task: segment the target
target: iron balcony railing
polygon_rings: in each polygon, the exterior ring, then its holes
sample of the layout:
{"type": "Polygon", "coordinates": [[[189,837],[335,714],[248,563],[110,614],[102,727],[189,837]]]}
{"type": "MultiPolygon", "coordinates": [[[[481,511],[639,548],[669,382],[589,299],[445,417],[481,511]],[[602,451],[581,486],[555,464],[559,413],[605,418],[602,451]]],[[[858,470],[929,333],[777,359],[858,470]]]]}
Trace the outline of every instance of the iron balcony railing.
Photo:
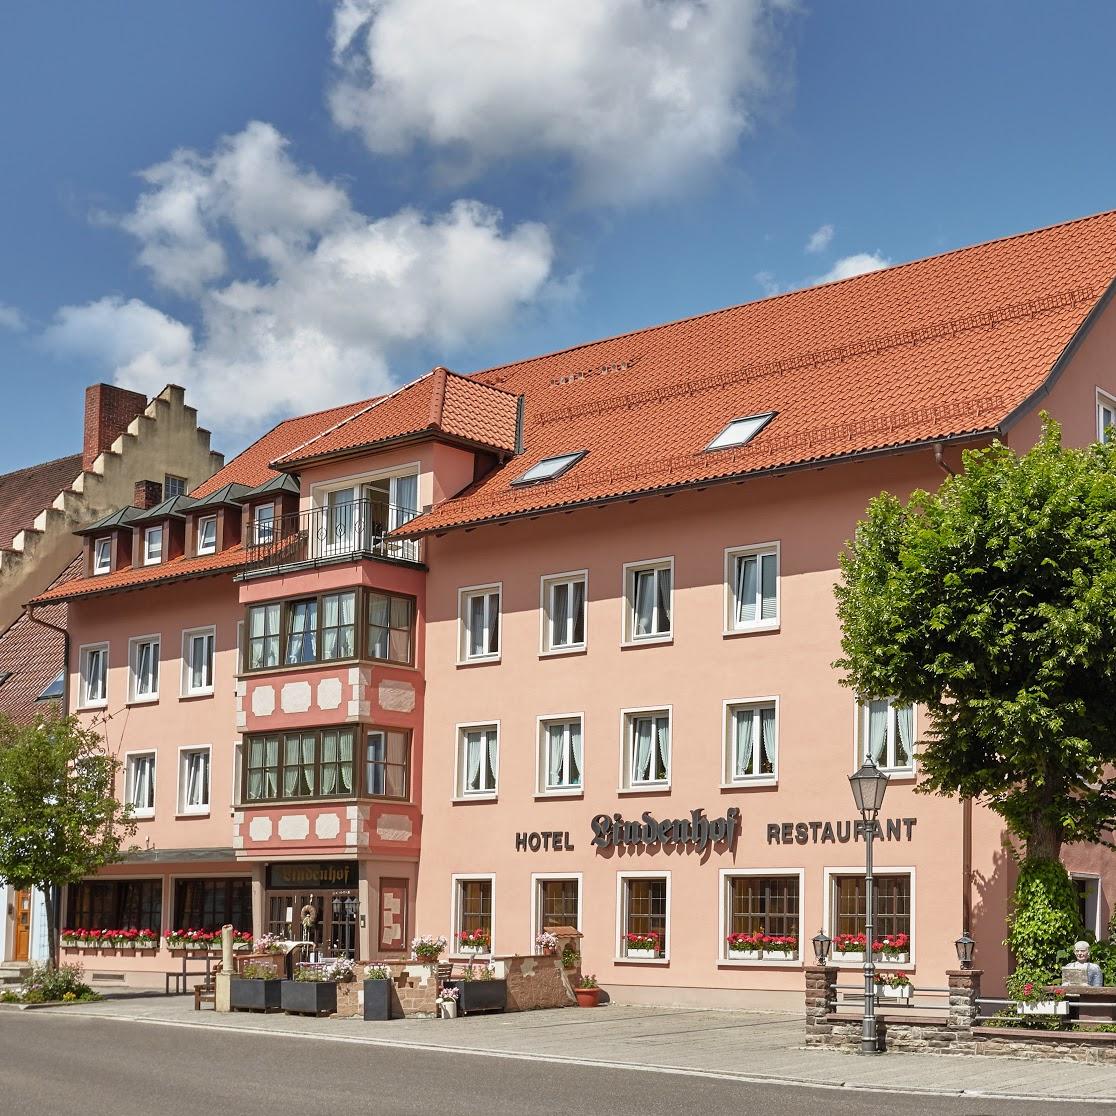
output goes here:
{"type": "Polygon", "coordinates": [[[251,570],[370,556],[420,562],[420,546],[417,540],[388,539],[386,534],[420,514],[415,510],[372,500],[363,499],[284,516],[270,522],[251,525],[252,536],[246,541],[244,569],[251,570]]]}

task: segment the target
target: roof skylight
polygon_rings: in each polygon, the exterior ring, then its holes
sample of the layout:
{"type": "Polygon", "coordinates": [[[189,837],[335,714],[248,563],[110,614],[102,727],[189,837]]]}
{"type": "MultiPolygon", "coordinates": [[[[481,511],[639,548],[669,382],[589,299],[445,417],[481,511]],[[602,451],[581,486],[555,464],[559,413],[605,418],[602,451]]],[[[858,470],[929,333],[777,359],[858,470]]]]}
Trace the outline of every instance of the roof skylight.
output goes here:
{"type": "Polygon", "coordinates": [[[739,447],[746,444],[774,418],[776,412],[768,412],[762,414],[735,419],[726,426],[705,448],[709,451],[739,447]]]}
{"type": "Polygon", "coordinates": [[[40,694],[36,700],[39,701],[48,700],[62,697],[64,692],[64,686],[65,670],[56,676],[40,694]]]}
{"type": "Polygon", "coordinates": [[[512,481],[512,485],[524,485],[552,480],[561,475],[569,469],[589,451],[582,450],[577,452],[543,459],[512,481]]]}

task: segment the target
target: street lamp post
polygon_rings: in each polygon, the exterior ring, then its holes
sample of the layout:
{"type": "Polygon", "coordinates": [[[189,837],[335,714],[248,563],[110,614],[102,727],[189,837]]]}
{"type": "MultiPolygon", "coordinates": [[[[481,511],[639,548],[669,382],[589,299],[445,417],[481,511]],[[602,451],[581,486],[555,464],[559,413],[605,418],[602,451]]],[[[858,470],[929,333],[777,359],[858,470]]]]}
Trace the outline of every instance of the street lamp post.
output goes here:
{"type": "Polygon", "coordinates": [[[855,803],[864,824],[865,856],[865,893],[866,909],[864,979],[865,985],[861,1048],[861,1054],[876,1054],[881,1052],[878,1041],[876,1022],[875,969],[873,954],[875,898],[874,894],[873,853],[874,830],[889,778],[868,756],[859,769],[849,777],[855,803]]]}

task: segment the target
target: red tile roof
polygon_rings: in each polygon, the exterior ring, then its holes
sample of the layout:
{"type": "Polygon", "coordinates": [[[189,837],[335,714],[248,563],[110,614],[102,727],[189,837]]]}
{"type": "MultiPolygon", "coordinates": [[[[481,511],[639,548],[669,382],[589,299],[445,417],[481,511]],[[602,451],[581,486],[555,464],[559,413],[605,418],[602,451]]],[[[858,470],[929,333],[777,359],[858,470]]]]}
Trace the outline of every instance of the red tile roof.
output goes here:
{"type": "Polygon", "coordinates": [[[461,494],[412,521],[398,534],[418,534],[590,502],[993,429],[1043,384],[1059,356],[1116,274],[1116,211],[875,272],[643,330],[475,374],[477,381],[525,396],[523,453],[461,494]],[[773,411],[777,415],[749,445],[707,453],[706,445],[733,419],[773,411]],[[542,458],[583,450],[588,454],[556,481],[516,488],[510,483],[542,458]]]}
{"type": "Polygon", "coordinates": [[[309,461],[357,452],[388,441],[425,433],[451,438],[512,453],[516,445],[517,395],[439,367],[387,396],[376,400],[277,459],[275,463],[287,470],[309,461]]]}
{"type": "Polygon", "coordinates": [[[74,481],[82,472],[82,454],[73,455],[18,470],[0,477],[0,549],[11,547],[14,537],[20,530],[32,528],[34,520],[42,511],[50,506],[61,491],[70,489],[74,481]]]}

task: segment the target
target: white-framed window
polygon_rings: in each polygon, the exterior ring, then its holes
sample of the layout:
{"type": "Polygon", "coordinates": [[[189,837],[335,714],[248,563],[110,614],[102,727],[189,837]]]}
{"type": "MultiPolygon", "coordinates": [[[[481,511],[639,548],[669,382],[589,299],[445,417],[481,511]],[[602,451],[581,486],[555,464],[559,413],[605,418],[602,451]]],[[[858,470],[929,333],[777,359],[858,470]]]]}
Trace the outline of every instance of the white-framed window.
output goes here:
{"type": "Polygon", "coordinates": [[[543,578],[541,592],[542,627],[541,650],[543,654],[563,653],[584,650],[586,642],[587,571],[582,570],[543,578]]]}
{"type": "Polygon", "coordinates": [[[459,614],[460,620],[459,663],[485,662],[496,661],[500,659],[500,611],[501,585],[497,583],[492,585],[467,587],[459,590],[459,614]]]}
{"type": "Polygon", "coordinates": [[[495,901],[495,877],[492,873],[467,876],[454,874],[451,878],[453,939],[450,952],[457,955],[476,953],[487,954],[493,953],[495,901]],[[463,936],[467,936],[474,948],[467,948],[463,941],[463,936]]]}
{"type": "Polygon", "coordinates": [[[183,696],[211,695],[214,690],[215,627],[211,626],[183,632],[182,673],[182,685],[181,692],[183,696]]]}
{"type": "Polygon", "coordinates": [[[900,775],[913,773],[915,764],[914,753],[915,729],[914,708],[909,705],[899,705],[888,698],[861,703],[858,708],[859,753],[856,764],[869,757],[883,770],[900,775]]]}
{"type": "Polygon", "coordinates": [[[673,596],[673,558],[663,558],[650,561],[626,564],[624,568],[624,588],[625,610],[623,639],[626,644],[665,641],[672,638],[673,596]]]}
{"type": "Polygon", "coordinates": [[[713,438],[705,448],[707,452],[722,449],[737,448],[746,444],[760,432],[775,416],[775,411],[734,419],[713,438]]]}
{"type": "Polygon", "coordinates": [[[666,789],[670,784],[671,746],[671,707],[655,709],[623,710],[622,715],[623,752],[621,790],[652,789],[666,789]]]}
{"type": "Polygon", "coordinates": [[[112,540],[110,536],[94,540],[93,575],[100,575],[108,574],[111,570],[111,558],[112,540]]]}
{"type": "Polygon", "coordinates": [[[580,713],[545,716],[538,719],[539,739],[538,772],[538,794],[572,794],[581,792],[583,781],[583,717],[580,713]]]}
{"type": "Polygon", "coordinates": [[[81,707],[94,707],[107,705],[107,675],[109,643],[81,646],[79,654],[80,677],[79,682],[79,698],[81,707]]]}
{"type": "Polygon", "coordinates": [[[511,481],[514,486],[534,484],[555,479],[565,473],[584,457],[588,451],[582,450],[577,452],[546,458],[529,468],[522,474],[511,481]]]}
{"type": "Polygon", "coordinates": [[[159,687],[159,674],[160,640],[159,636],[144,636],[129,640],[130,686],[129,700],[135,702],[152,701],[158,699],[159,687]]]}
{"type": "Polygon", "coordinates": [[[419,509],[418,497],[419,462],[410,462],[395,466],[390,471],[350,476],[312,490],[313,507],[320,510],[326,529],[324,553],[345,553],[356,550],[381,549],[393,557],[417,560],[419,551],[416,543],[408,540],[386,540],[386,534],[414,518],[419,509]]]}
{"type": "Polygon", "coordinates": [[[163,494],[163,499],[170,499],[176,496],[186,495],[188,486],[186,478],[168,474],[166,474],[164,479],[163,494]]]}
{"type": "Polygon", "coordinates": [[[498,785],[498,747],[499,723],[458,725],[457,768],[457,794],[459,798],[495,797],[498,785]]]}
{"type": "MultiPolygon", "coordinates": [[[[875,915],[872,938],[877,941],[888,940],[898,952],[889,956],[877,955],[876,961],[890,968],[911,967],[915,960],[915,870],[911,867],[877,867],[874,872],[875,915]]],[[[866,934],[866,891],[863,865],[849,868],[824,868],[825,904],[824,918],[828,933],[834,944],[834,961],[857,964],[862,960],[863,945],[856,941],[857,936],[866,934]]]]}
{"type": "Polygon", "coordinates": [[[197,543],[196,554],[201,555],[215,554],[217,547],[217,515],[200,517],[197,523],[197,543]]]}
{"type": "Polygon", "coordinates": [[[724,759],[723,786],[757,784],[771,785],[776,782],[778,771],[778,699],[773,697],[764,698],[727,700],[724,704],[724,759]]]}
{"type": "Polygon", "coordinates": [[[145,528],[144,535],[144,565],[161,564],[163,553],[163,529],[161,525],[145,528]]]}
{"type": "Polygon", "coordinates": [[[805,872],[801,869],[721,869],[720,922],[722,930],[719,960],[725,963],[750,964],[765,963],[798,965],[803,955],[802,896],[805,872]]]}
{"type": "Polygon", "coordinates": [[[766,543],[747,547],[727,548],[725,552],[725,597],[726,603],[725,634],[755,631],[770,631],[779,627],[779,543],[766,543]]]}
{"type": "Polygon", "coordinates": [[[133,815],[137,817],[150,817],[154,815],[155,805],[156,754],[152,752],[129,753],[125,759],[126,804],[131,807],[133,815]]]}
{"type": "Polygon", "coordinates": [[[275,503],[259,504],[253,510],[253,538],[255,546],[270,544],[274,539],[275,503]]]}
{"type": "Polygon", "coordinates": [[[1095,874],[1074,872],[1070,874],[1072,882],[1078,898],[1078,910],[1085,929],[1101,939],[1104,928],[1101,915],[1103,908],[1101,902],[1102,887],[1100,877],[1095,874]]]}
{"type": "Polygon", "coordinates": [[[555,926],[571,926],[580,931],[582,923],[582,873],[533,873],[531,877],[532,887],[531,935],[532,941],[538,934],[555,926]]]}
{"type": "Polygon", "coordinates": [[[1116,398],[1098,389],[1097,396],[1097,441],[1106,443],[1116,438],[1116,433],[1110,428],[1116,428],[1116,398]]]}
{"type": "Polygon", "coordinates": [[[670,908],[671,874],[667,872],[623,872],[617,874],[617,937],[616,960],[637,962],[664,963],[670,959],[670,908]]]}
{"type": "Polygon", "coordinates": [[[207,747],[185,748],[180,750],[179,787],[179,814],[208,814],[210,809],[210,778],[211,748],[207,747]]]}

